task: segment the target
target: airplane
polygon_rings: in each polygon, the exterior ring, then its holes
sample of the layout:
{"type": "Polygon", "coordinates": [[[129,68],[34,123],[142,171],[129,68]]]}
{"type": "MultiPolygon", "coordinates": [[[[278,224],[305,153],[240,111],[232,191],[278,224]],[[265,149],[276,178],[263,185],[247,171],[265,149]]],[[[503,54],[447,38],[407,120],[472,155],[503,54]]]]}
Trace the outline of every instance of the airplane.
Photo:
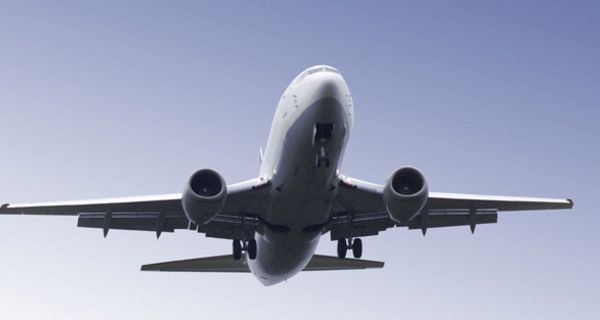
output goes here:
{"type": "Polygon", "coordinates": [[[421,230],[424,236],[429,228],[468,226],[473,233],[477,224],[497,223],[498,212],[532,210],[569,209],[573,207],[572,199],[558,199],[430,192],[424,174],[416,167],[402,167],[394,171],[383,186],[342,175],[339,168],[354,123],[354,107],[349,87],[338,69],[327,65],[316,65],[306,69],[296,76],[283,93],[276,109],[265,150],[259,150],[260,166],[258,178],[228,185],[219,173],[211,169],[200,169],[191,175],[182,193],[91,200],[19,204],[5,204],[0,207],[0,214],[53,215],[67,215],[78,216],[77,226],[102,229],[105,238],[110,229],[153,231],[158,239],[163,232],[185,229],[203,233],[208,237],[227,239],[232,242],[232,253],[227,255],[142,265],[141,271],[208,272],[250,272],[266,287],[289,279],[301,271],[342,270],[382,268],[383,262],[360,259],[363,251],[362,237],[373,236],[389,228],[400,227],[421,230]],[[327,233],[337,244],[337,256],[316,255],[315,251],[321,237],[327,233]],[[348,250],[355,259],[346,258],[348,250]]]}

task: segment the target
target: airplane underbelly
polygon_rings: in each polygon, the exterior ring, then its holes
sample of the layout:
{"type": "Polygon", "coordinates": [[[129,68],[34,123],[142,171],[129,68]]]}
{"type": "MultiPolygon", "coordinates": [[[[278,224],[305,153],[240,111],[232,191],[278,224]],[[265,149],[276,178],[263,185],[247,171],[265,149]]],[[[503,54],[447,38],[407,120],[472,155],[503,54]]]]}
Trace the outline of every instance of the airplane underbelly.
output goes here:
{"type": "Polygon", "coordinates": [[[330,98],[324,98],[309,106],[294,122],[285,135],[282,151],[274,174],[271,179],[272,185],[272,204],[267,216],[267,222],[294,227],[311,225],[323,223],[328,220],[332,202],[335,197],[336,172],[345,143],[346,133],[346,120],[344,110],[337,100],[330,98]]]}
{"type": "Polygon", "coordinates": [[[257,245],[257,256],[255,260],[247,260],[248,265],[253,274],[265,285],[272,285],[287,280],[302,270],[308,264],[314,253],[319,241],[320,236],[306,237],[306,235],[291,235],[271,234],[267,231],[265,235],[256,235],[257,245]]]}
{"type": "Polygon", "coordinates": [[[310,260],[321,236],[321,228],[330,218],[331,209],[336,195],[337,169],[346,139],[346,120],[343,108],[334,98],[324,98],[307,108],[298,118],[286,133],[281,154],[274,174],[271,178],[272,188],[271,205],[265,217],[267,223],[288,227],[286,232],[265,229],[262,234],[257,235],[258,255],[256,260],[248,262],[252,271],[264,284],[272,284],[285,280],[303,269],[310,260]]]}

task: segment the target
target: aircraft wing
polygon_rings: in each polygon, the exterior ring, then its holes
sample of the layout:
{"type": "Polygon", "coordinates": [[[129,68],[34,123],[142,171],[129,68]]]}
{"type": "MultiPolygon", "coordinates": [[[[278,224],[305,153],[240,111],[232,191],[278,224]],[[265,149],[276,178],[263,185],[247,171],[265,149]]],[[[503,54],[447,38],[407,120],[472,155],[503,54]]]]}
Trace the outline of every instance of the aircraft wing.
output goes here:
{"type": "Polygon", "coordinates": [[[197,226],[189,221],[185,215],[181,203],[181,194],[170,194],[89,200],[14,204],[5,204],[0,207],[0,214],[47,215],[72,216],[78,216],[78,226],[83,227],[103,229],[105,237],[109,229],[153,231],[159,236],[163,232],[172,232],[177,229],[189,229],[204,233],[210,237],[230,239],[243,239],[242,235],[248,235],[256,228],[257,220],[265,210],[263,198],[267,195],[264,188],[257,188],[261,183],[258,178],[227,186],[228,192],[224,208],[211,222],[205,225],[197,226]],[[244,229],[240,228],[242,219],[248,220],[244,225],[244,229]]]}
{"type": "Polygon", "coordinates": [[[335,207],[333,219],[330,225],[331,236],[332,240],[344,238],[375,235],[382,231],[392,227],[407,227],[411,229],[420,229],[424,234],[428,228],[459,226],[469,226],[473,232],[477,224],[497,223],[498,212],[509,211],[568,209],[573,207],[573,201],[569,199],[561,199],[503,196],[430,192],[426,206],[418,215],[406,224],[400,224],[390,219],[386,211],[382,198],[383,186],[347,177],[341,176],[338,196],[339,204],[335,207]]]}

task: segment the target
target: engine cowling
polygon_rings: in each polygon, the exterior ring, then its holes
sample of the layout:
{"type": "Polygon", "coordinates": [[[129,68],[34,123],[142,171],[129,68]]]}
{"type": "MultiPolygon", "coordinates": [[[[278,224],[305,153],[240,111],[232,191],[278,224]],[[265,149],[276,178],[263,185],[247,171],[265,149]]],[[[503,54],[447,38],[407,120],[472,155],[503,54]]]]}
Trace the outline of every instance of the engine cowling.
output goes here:
{"type": "Polygon", "coordinates": [[[395,171],[388,180],[383,192],[383,198],[386,209],[391,219],[396,222],[401,223],[406,223],[415,217],[425,205],[428,199],[428,189],[427,182],[423,174],[417,169],[413,167],[404,167],[395,171]]]}
{"type": "Polygon", "coordinates": [[[184,190],[182,197],[182,205],[185,213],[188,219],[198,225],[206,224],[212,220],[222,209],[224,205],[227,193],[227,188],[224,180],[220,174],[213,170],[209,169],[201,169],[192,174],[184,190]]]}

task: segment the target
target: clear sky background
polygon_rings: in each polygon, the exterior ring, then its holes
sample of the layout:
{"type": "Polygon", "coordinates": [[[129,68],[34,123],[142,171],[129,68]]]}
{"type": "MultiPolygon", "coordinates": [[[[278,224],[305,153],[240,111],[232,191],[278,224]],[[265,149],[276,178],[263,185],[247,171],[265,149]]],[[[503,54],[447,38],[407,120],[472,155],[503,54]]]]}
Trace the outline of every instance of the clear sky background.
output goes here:
{"type": "MultiPolygon", "coordinates": [[[[498,224],[479,226],[474,236],[467,227],[432,230],[424,238],[419,231],[395,229],[364,239],[365,258],[386,261],[384,270],[348,272],[303,273],[280,285],[265,288],[250,274],[179,274],[138,272],[141,264],[229,253],[230,243],[187,231],[165,234],[157,241],[153,233],[113,231],[103,240],[101,230],[76,228],[76,217],[0,217],[0,319],[150,319],[289,318],[371,319],[375,317],[416,319],[600,319],[600,218],[598,192],[600,153],[600,3],[596,1],[402,1],[353,3],[349,1],[251,2],[208,4],[196,1],[0,1],[0,202],[63,200],[179,192],[192,171],[203,166],[217,169],[229,183],[257,176],[259,146],[264,146],[276,103],[287,84],[303,69],[314,64],[331,64],[342,71],[354,95],[356,121],[342,169],[344,174],[383,184],[393,169],[410,163],[426,173],[432,191],[574,198],[576,205],[573,211],[501,214],[498,224]]],[[[316,252],[335,255],[335,243],[324,236],[316,252]]]]}

